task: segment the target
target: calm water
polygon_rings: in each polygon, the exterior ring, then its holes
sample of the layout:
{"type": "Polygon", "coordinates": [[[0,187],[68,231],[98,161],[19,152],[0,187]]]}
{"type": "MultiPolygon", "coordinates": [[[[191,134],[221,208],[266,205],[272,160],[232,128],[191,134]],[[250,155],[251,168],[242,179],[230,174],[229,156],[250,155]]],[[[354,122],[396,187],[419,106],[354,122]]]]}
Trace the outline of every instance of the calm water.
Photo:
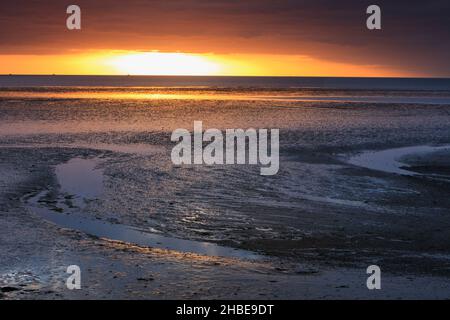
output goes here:
{"type": "Polygon", "coordinates": [[[428,104],[443,105],[450,104],[450,79],[348,78],[254,77],[178,77],[132,76],[0,76],[0,99],[48,99],[52,100],[63,99],[131,100],[171,100],[250,101],[269,101],[273,104],[280,102],[309,102],[314,103],[318,102],[339,103],[352,102],[356,103],[413,104],[428,104]]]}
{"type": "Polygon", "coordinates": [[[14,76],[2,75],[0,79],[0,87],[25,87],[48,86],[68,86],[73,87],[82,86],[105,87],[208,87],[231,88],[277,88],[281,89],[294,88],[348,89],[393,90],[450,90],[450,79],[424,78],[349,78],[327,77],[227,77],[191,76],[58,76],[14,76]]]}

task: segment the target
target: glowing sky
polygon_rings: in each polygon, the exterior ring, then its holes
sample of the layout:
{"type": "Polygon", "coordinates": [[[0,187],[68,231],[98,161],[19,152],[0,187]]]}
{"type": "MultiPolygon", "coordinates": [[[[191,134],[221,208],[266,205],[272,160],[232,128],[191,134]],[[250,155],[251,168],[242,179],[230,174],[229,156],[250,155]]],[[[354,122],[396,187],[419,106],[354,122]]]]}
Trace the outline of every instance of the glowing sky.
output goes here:
{"type": "Polygon", "coordinates": [[[365,10],[373,1],[349,0],[338,1],[324,0],[279,0],[275,1],[261,0],[159,0],[155,1],[133,0],[104,0],[100,1],[78,0],[70,2],[53,0],[17,0],[0,2],[0,74],[127,74],[246,75],[353,76],[421,76],[450,77],[450,18],[450,2],[446,0],[410,1],[403,0],[375,2],[382,8],[382,31],[369,31],[365,26],[365,10]],[[70,4],[80,5],[82,12],[82,31],[68,31],[65,25],[66,7],[70,4]]]}

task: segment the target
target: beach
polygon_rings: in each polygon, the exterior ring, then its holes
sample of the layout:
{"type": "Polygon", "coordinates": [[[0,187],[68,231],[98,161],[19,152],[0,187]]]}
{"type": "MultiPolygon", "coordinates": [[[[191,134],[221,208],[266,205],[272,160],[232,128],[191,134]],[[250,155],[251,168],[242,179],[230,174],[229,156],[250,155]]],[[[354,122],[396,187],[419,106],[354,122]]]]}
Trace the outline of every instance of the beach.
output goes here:
{"type": "Polygon", "coordinates": [[[411,88],[366,89],[221,86],[210,87],[75,86],[1,87],[0,94],[0,298],[51,299],[59,298],[118,299],[381,299],[450,298],[450,197],[450,134],[449,91],[411,88]],[[231,128],[275,128],[280,130],[280,165],[277,175],[261,176],[256,165],[198,165],[176,166],[170,161],[172,131],[178,128],[193,130],[194,121],[203,121],[203,127],[224,130],[231,128]],[[83,290],[67,290],[65,283],[68,265],[80,265],[83,290]],[[377,264],[382,270],[382,290],[368,290],[366,268],[377,264]]]}

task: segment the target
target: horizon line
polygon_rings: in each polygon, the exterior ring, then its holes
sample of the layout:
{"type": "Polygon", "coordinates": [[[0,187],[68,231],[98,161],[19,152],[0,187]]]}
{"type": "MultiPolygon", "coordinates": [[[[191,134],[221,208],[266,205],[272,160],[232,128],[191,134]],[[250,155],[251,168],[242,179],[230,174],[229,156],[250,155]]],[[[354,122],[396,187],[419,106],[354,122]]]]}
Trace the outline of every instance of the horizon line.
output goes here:
{"type": "Polygon", "coordinates": [[[253,78],[337,78],[360,79],[441,79],[450,80],[450,75],[446,77],[423,77],[393,76],[388,77],[378,76],[307,76],[297,75],[293,76],[271,75],[264,76],[246,75],[150,75],[140,75],[122,74],[124,75],[116,74],[101,74],[97,75],[93,74],[85,75],[87,74],[19,74],[7,73],[5,74],[0,74],[0,76],[54,76],[58,77],[61,76],[88,77],[200,77],[219,77],[223,78],[230,77],[253,78]]]}

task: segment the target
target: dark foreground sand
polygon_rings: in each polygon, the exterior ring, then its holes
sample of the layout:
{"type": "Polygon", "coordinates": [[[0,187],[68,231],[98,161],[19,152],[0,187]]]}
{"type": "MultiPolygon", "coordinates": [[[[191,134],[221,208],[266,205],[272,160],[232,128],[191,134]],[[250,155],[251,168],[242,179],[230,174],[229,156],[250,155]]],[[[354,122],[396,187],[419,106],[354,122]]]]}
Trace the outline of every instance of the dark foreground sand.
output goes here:
{"type": "MultiPolygon", "coordinates": [[[[71,96],[66,89],[41,89],[38,97],[22,92],[0,98],[0,296],[5,299],[112,298],[174,299],[179,298],[310,298],[450,298],[450,212],[449,153],[445,150],[430,154],[406,155],[403,167],[385,171],[348,163],[363,151],[379,152],[403,147],[450,144],[448,104],[431,105],[398,103],[305,102],[290,100],[155,100],[115,98],[107,93],[101,98],[87,98],[76,89],[71,96]],[[161,250],[159,245],[146,248],[94,237],[88,233],[63,228],[38,216],[27,202],[30,196],[43,192],[49,193],[42,205],[51,209],[55,216],[76,215],[76,207],[69,210],[58,206],[57,200],[67,201],[69,208],[73,195],[61,191],[54,168],[74,158],[83,159],[100,159],[99,167],[104,174],[104,191],[100,197],[85,204],[83,211],[97,221],[159,233],[169,237],[251,251],[264,257],[257,260],[223,258],[161,250]],[[203,120],[205,128],[280,128],[280,172],[274,177],[260,177],[259,168],[242,166],[174,168],[170,160],[170,134],[175,127],[191,130],[194,120],[203,120]],[[366,267],[374,264],[381,266],[383,289],[374,291],[366,289],[366,267]],[[82,269],[82,290],[70,291],[65,286],[67,266],[77,264],[82,269]]],[[[376,92],[380,97],[394,93],[376,92]]],[[[79,176],[91,177],[89,172],[79,176]]]]}
{"type": "MultiPolygon", "coordinates": [[[[399,240],[397,244],[379,237],[372,241],[357,234],[347,236],[351,241],[345,241],[345,232],[328,233],[326,236],[294,241],[281,241],[259,240],[243,242],[240,247],[264,252],[268,256],[261,260],[250,260],[213,257],[140,247],[93,237],[73,230],[64,229],[43,220],[28,209],[22,200],[23,196],[43,189],[57,190],[53,166],[75,157],[112,156],[109,152],[81,149],[47,148],[0,148],[0,295],[2,299],[53,299],[57,298],[120,299],[175,299],[179,298],[222,299],[270,299],[365,298],[369,299],[388,298],[448,298],[450,293],[448,234],[448,217],[439,223],[424,224],[416,233],[408,235],[411,241],[399,240]],[[366,287],[366,266],[377,263],[382,264],[382,290],[369,291],[366,287]],[[66,267],[74,263],[82,268],[82,290],[69,291],[65,285],[66,267]],[[424,239],[423,248],[416,247],[421,238],[429,239],[430,229],[437,228],[437,224],[441,225],[443,233],[433,235],[431,245],[424,239]],[[432,252],[442,252],[434,256],[432,252]]],[[[409,217],[408,223],[401,223],[403,218],[396,215],[391,218],[385,215],[382,219],[400,227],[388,230],[387,234],[395,233],[399,239],[405,239],[407,226],[420,218],[409,217]]],[[[358,209],[355,209],[353,223],[350,218],[347,222],[353,230],[364,230],[364,226],[358,218],[358,209]]]]}

